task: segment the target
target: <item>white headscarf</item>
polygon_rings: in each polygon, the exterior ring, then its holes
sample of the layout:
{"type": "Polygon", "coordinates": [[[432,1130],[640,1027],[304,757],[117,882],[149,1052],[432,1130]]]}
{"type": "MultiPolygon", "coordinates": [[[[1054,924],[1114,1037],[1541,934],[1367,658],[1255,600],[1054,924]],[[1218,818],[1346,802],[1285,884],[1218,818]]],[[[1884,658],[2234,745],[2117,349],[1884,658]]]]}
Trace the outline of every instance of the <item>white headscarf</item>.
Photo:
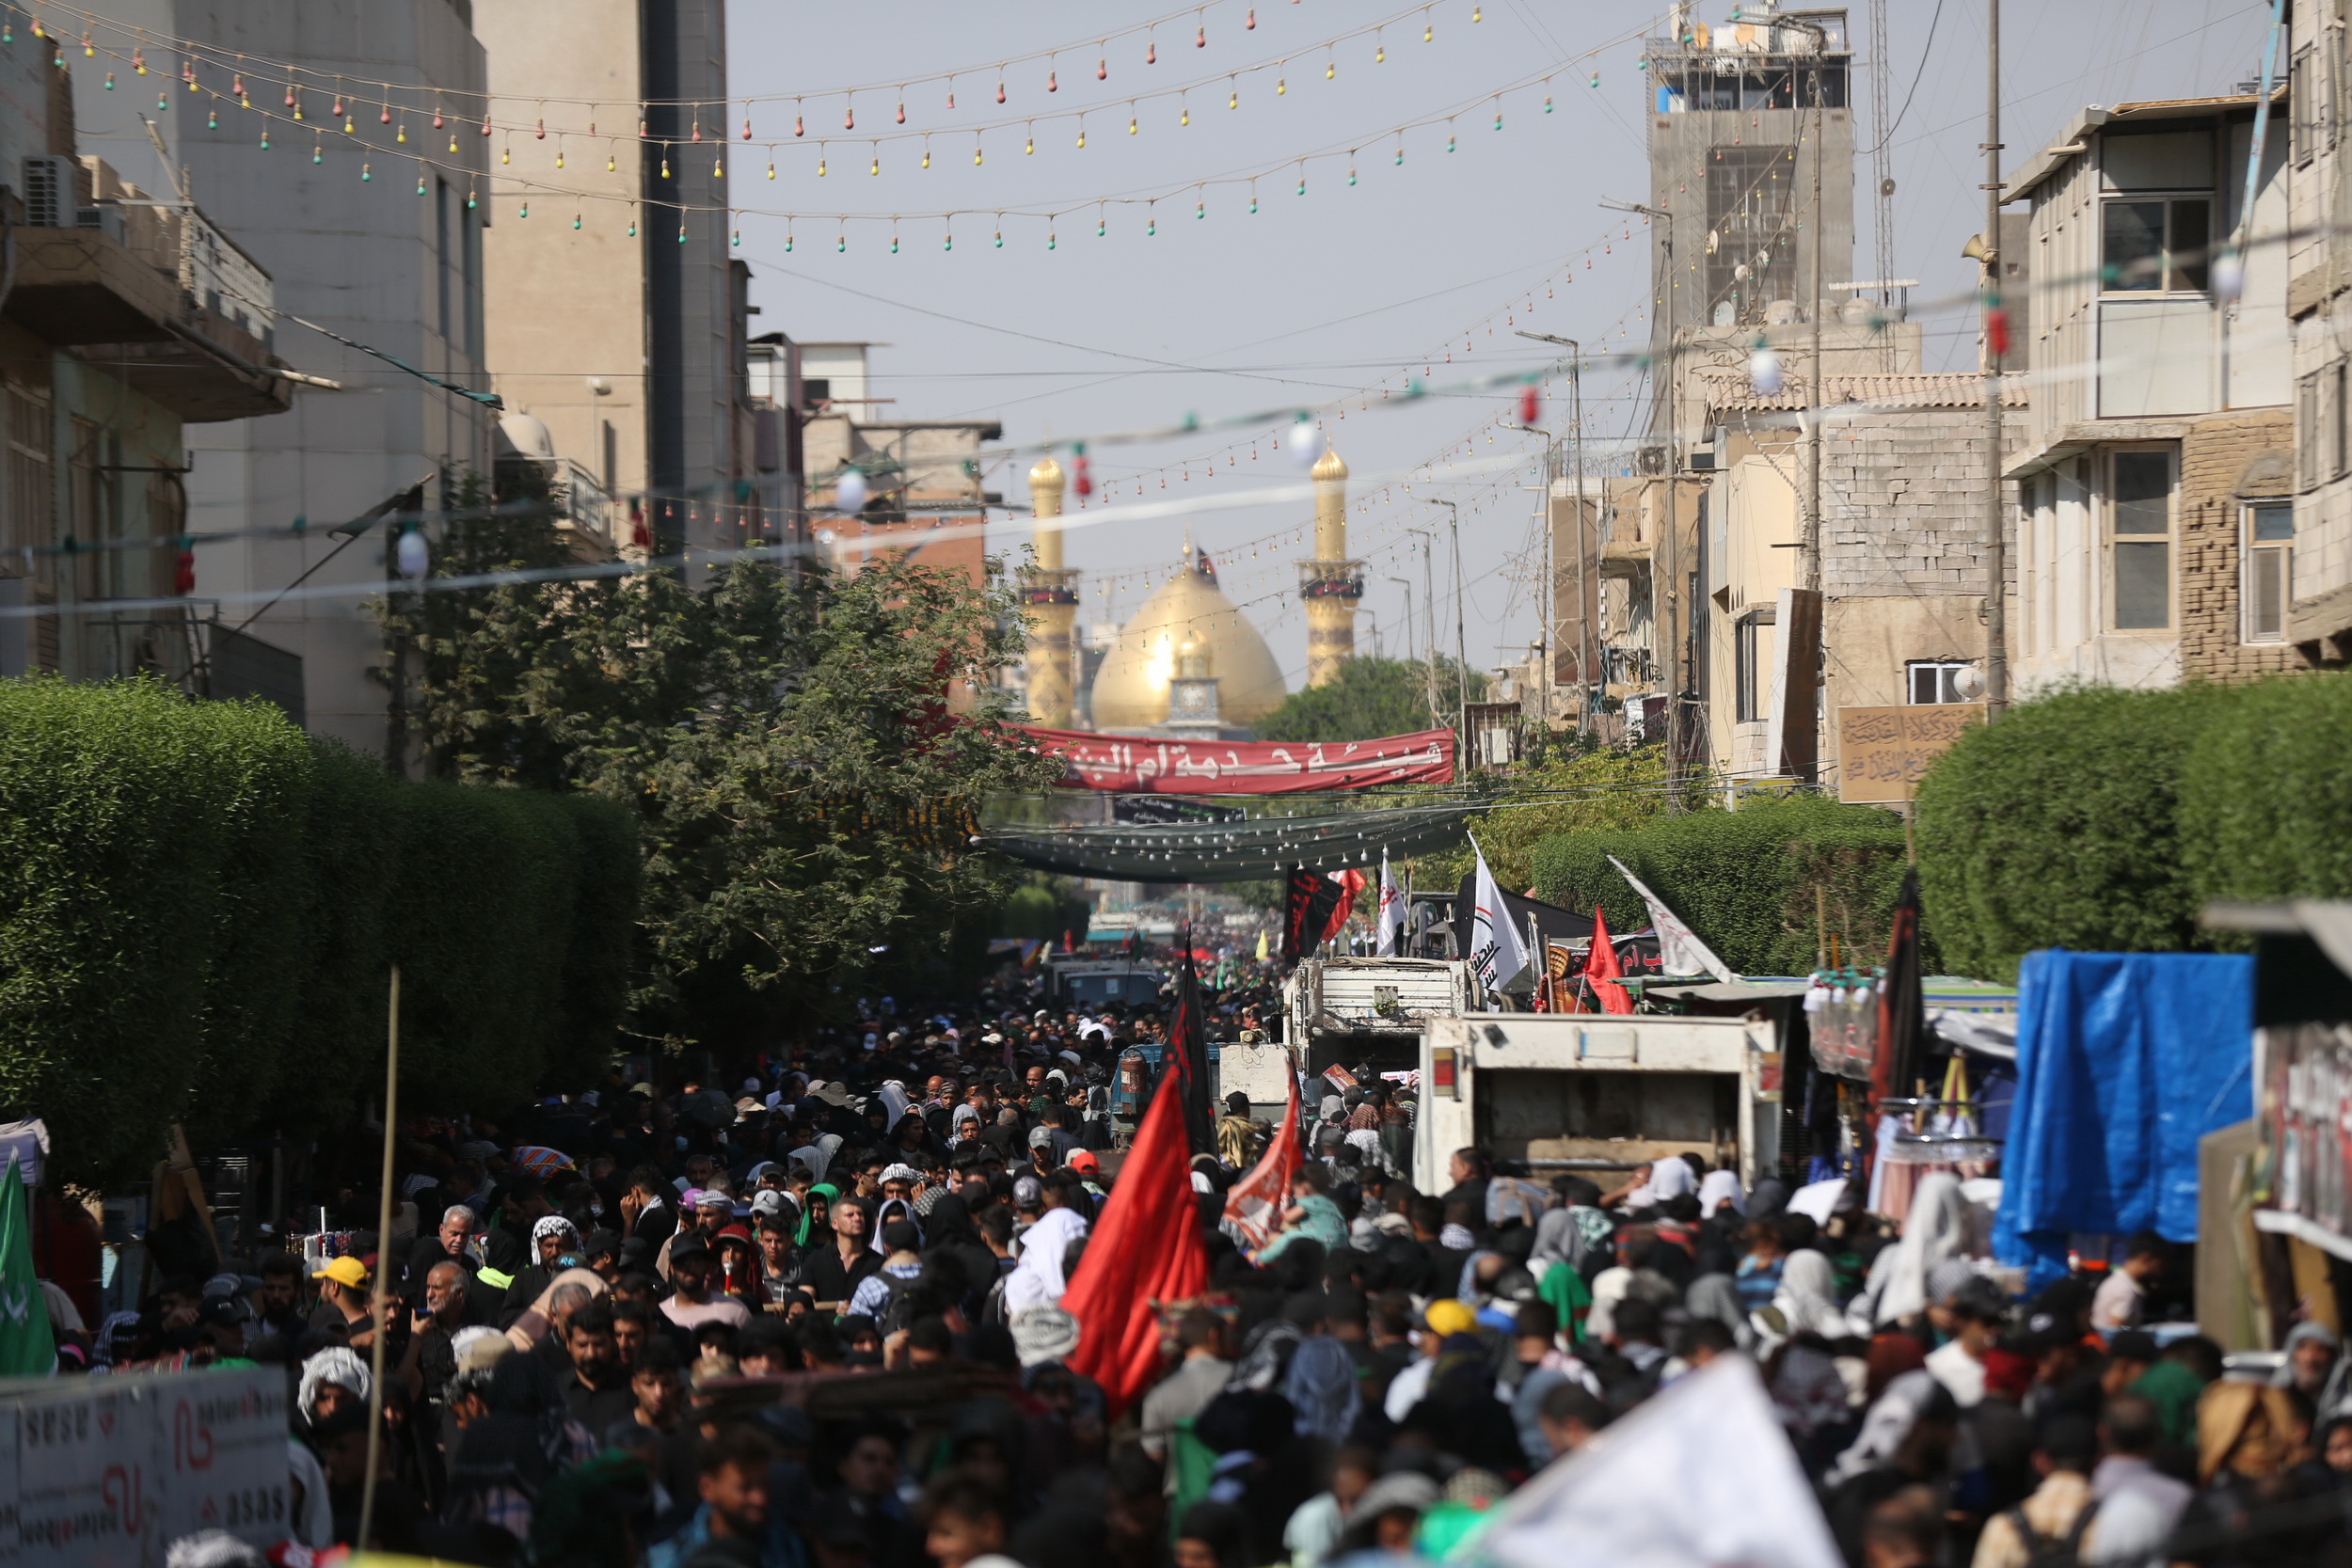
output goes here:
{"type": "Polygon", "coordinates": [[[1088,1221],[1071,1208],[1051,1208],[1023,1235],[1020,1259],[1005,1283],[1005,1303],[1009,1315],[1045,1302],[1057,1302],[1067,1287],[1062,1271],[1063,1256],[1070,1243],[1087,1234],[1088,1221]]]}
{"type": "Polygon", "coordinates": [[[892,1080],[882,1084],[878,1097],[885,1107],[887,1116],[883,1135],[887,1136],[909,1108],[911,1101],[901,1081],[892,1080]]]}
{"type": "Polygon", "coordinates": [[[1585,1325],[1587,1336],[1597,1341],[1613,1333],[1613,1308],[1627,1296],[1633,1280],[1633,1270],[1621,1266],[1613,1266],[1600,1271],[1591,1281],[1592,1303],[1586,1313],[1585,1325]]]}
{"type": "Polygon", "coordinates": [[[1845,1316],[1836,1301],[1834,1270],[1827,1257],[1809,1246],[1789,1254],[1784,1263],[1782,1276],[1772,1305],[1778,1307],[1791,1334],[1809,1331],[1829,1338],[1842,1338],[1848,1332],[1845,1316]]]}
{"type": "Polygon", "coordinates": [[[356,1353],[344,1347],[335,1346],[321,1351],[304,1364],[296,1403],[306,1420],[315,1420],[317,1394],[322,1386],[331,1384],[345,1389],[364,1402],[370,1396],[373,1382],[367,1368],[356,1353]]]}
{"type": "Polygon", "coordinates": [[[1879,1325],[1913,1316],[1927,1310],[1927,1279],[1935,1267],[1962,1254],[1966,1242],[1967,1210],[1956,1175],[1939,1170],[1919,1178],[1892,1269],[1879,1296],[1874,1318],[1879,1325]]]}
{"type": "Polygon", "coordinates": [[[1715,1170],[1708,1173],[1700,1183],[1698,1194],[1702,1218],[1711,1218],[1722,1206],[1728,1204],[1736,1213],[1745,1215],[1746,1200],[1737,1173],[1729,1170],[1715,1170]]]}

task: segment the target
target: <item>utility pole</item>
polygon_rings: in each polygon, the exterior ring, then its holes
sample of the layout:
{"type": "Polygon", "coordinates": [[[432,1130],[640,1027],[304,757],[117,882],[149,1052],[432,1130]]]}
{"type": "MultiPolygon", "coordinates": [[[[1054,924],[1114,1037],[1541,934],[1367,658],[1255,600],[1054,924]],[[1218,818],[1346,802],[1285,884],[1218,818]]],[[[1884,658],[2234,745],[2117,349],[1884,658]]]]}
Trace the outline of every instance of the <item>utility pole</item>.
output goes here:
{"type": "Polygon", "coordinates": [[[1407,641],[1406,657],[1408,661],[1413,655],[1413,634],[1411,610],[1412,606],[1412,589],[1408,578],[1392,577],[1385,578],[1402,587],[1405,594],[1405,608],[1404,624],[1407,641]]]}
{"type": "Polygon", "coordinates": [[[1682,776],[1681,645],[1683,628],[1679,585],[1677,497],[1679,466],[1677,440],[1679,343],[1676,339],[1673,214],[1670,210],[1606,198],[1599,203],[1604,209],[1636,214],[1660,223],[1662,271],[1657,275],[1668,353],[1665,364],[1651,366],[1655,408],[1663,408],[1664,420],[1653,416],[1653,429],[1663,423],[1662,467],[1665,484],[1665,526],[1651,564],[1653,645],[1661,659],[1665,695],[1666,814],[1680,815],[1682,776]]]}
{"type": "Polygon", "coordinates": [[[1421,538],[1424,568],[1424,617],[1427,702],[1433,721],[1438,712],[1437,677],[1432,557],[1434,553],[1434,531],[1408,528],[1405,531],[1421,538]]]}
{"type": "MultiPolygon", "coordinates": [[[[1518,329],[1518,336],[1563,346],[1570,350],[1571,423],[1576,476],[1575,540],[1576,544],[1576,590],[1579,625],[1577,652],[1580,699],[1579,732],[1587,728],[1590,713],[1592,610],[1586,582],[1584,468],[1581,404],[1581,341],[1572,339],[1518,329]]],[[[1552,579],[1549,514],[1551,482],[1556,472],[1557,439],[1553,437],[1547,452],[1546,588],[1550,590],[1552,579]]],[[[1546,683],[1551,683],[1547,621],[1546,683]]]]}
{"type": "Polygon", "coordinates": [[[1467,721],[1467,667],[1464,622],[1464,590],[1458,531],[1458,504],[1431,497],[1432,503],[1445,506],[1449,508],[1456,615],[1457,651],[1457,743],[1466,755],[1470,743],[1467,721]]]}
{"type": "Polygon", "coordinates": [[[2009,675],[2006,644],[2006,539],[2003,497],[2003,443],[2000,359],[1992,332],[1991,311],[1999,309],[2001,182],[1999,0],[1987,0],[1988,53],[1988,98],[1984,150],[1986,162],[1983,284],[1986,322],[1984,351],[1984,390],[1987,447],[1985,553],[1987,578],[1984,623],[1986,631],[1985,684],[1988,721],[1997,719],[2009,702],[2009,675]]]}

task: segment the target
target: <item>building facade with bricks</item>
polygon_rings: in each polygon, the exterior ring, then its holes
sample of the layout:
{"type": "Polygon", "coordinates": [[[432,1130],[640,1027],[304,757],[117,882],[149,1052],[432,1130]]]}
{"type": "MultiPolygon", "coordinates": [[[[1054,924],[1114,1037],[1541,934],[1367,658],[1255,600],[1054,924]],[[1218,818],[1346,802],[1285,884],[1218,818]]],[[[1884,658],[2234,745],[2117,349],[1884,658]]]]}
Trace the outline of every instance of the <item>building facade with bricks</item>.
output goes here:
{"type": "MultiPolygon", "coordinates": [[[[1836,786],[1836,717],[1840,708],[1972,701],[1985,652],[1985,423],[1982,379],[1971,373],[1913,373],[1824,375],[1821,407],[1821,645],[1819,755],[1820,783],[1836,786]]],[[[1799,538],[1805,461],[1797,414],[1809,404],[1804,379],[1793,376],[1772,395],[1757,394],[1742,373],[1708,375],[1707,418],[1715,431],[1716,473],[1706,506],[1708,752],[1715,767],[1735,779],[1768,775],[1766,706],[1774,668],[1778,592],[1800,585],[1799,538]]],[[[2012,451],[2025,434],[2026,391],[2023,377],[2010,376],[2003,387],[2005,435],[2012,451]]],[[[2013,518],[2014,486],[2004,484],[2004,514],[2013,518]]]]}
{"type": "Polygon", "coordinates": [[[2344,145],[2344,86],[2352,65],[2352,34],[2339,0],[2292,0],[2289,10],[2289,189],[2293,224],[2287,248],[2287,312],[2292,328],[2296,461],[2292,475],[2291,588],[2284,635],[2306,664],[2336,666],[2352,661],[2352,149],[2344,145]]]}
{"type": "Polygon", "coordinates": [[[2077,681],[2150,688],[2190,678],[2236,679],[2300,665],[2289,629],[2290,584],[2300,572],[2295,498],[2296,405],[2288,332],[2289,116],[2281,89],[2256,152],[2256,93],[2088,109],[2010,178],[2003,198],[2030,203],[2030,333],[2024,346],[2034,388],[2024,438],[2007,465],[2021,497],[2009,646],[2015,695],[2077,681]],[[2232,292],[2229,244],[2248,214],[2241,272],[2232,292]],[[2252,202],[2245,198],[2250,158],[2260,165],[2252,202]]]}

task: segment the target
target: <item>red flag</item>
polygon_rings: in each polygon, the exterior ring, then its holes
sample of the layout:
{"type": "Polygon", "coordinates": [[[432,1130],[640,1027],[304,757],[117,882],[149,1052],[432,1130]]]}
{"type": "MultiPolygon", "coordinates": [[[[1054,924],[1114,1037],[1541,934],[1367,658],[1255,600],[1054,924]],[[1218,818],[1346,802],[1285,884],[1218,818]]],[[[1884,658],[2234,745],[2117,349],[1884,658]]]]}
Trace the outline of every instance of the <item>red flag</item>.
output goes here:
{"type": "Polygon", "coordinates": [[[1597,905],[1594,913],[1594,928],[1584,972],[1603,1012],[1611,1014],[1631,1014],[1633,1009],[1629,995],[1619,981],[1622,971],[1600,908],[1597,905]]]}
{"type": "Polygon", "coordinates": [[[1182,1093],[1156,1092],[1059,1305],[1077,1318],[1081,1340],[1065,1363],[1102,1386],[1113,1420],[1153,1385],[1160,1373],[1159,1304],[1196,1298],[1207,1288],[1207,1263],[1199,1230],[1199,1211],[1191,1183],[1182,1093]]]}
{"type": "Polygon", "coordinates": [[[1354,909],[1359,895],[1367,882],[1367,878],[1360,871],[1346,869],[1330,879],[1339,888],[1338,899],[1322,934],[1322,941],[1330,942],[1337,938],[1354,909]]]}
{"type": "Polygon", "coordinates": [[[1283,1122],[1259,1162],[1229,1190],[1223,1217],[1248,1237],[1248,1245],[1253,1249],[1265,1245],[1288,1199],[1289,1188],[1303,1160],[1299,1128],[1300,1104],[1295,1072],[1290,1074],[1290,1095],[1283,1122]]]}

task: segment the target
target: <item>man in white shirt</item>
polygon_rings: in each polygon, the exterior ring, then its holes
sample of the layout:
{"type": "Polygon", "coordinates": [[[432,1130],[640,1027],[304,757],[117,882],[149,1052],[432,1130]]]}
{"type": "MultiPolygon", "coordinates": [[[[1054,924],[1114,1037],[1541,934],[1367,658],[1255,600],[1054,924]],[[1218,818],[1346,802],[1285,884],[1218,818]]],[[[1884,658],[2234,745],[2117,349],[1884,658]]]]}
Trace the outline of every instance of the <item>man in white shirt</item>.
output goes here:
{"type": "Polygon", "coordinates": [[[2005,1305],[1996,1287],[1982,1278],[1971,1278],[1947,1299],[1943,1309],[1955,1323],[1954,1338],[1926,1357],[1925,1368],[1964,1411],[1981,1402],[1986,1388],[1983,1357],[1997,1337],[2005,1315],[2005,1305]]]}
{"type": "Polygon", "coordinates": [[[2139,1231],[2128,1241],[2124,1262],[2110,1272],[2094,1295],[2091,1313],[2091,1328],[2103,1335],[2140,1326],[2145,1283],[2162,1272],[2167,1244],[2154,1231],[2139,1231]]]}
{"type": "Polygon", "coordinates": [[[2108,1398],[2098,1432],[2105,1453],[2090,1476],[2090,1494],[2099,1506],[2094,1538],[2088,1544],[2085,1560],[2091,1563],[2138,1563],[2154,1560],[2193,1495],[2189,1486],[2154,1469],[2151,1460],[2163,1436],[2156,1405],[2143,1396],[2125,1393],[2108,1398]]]}

